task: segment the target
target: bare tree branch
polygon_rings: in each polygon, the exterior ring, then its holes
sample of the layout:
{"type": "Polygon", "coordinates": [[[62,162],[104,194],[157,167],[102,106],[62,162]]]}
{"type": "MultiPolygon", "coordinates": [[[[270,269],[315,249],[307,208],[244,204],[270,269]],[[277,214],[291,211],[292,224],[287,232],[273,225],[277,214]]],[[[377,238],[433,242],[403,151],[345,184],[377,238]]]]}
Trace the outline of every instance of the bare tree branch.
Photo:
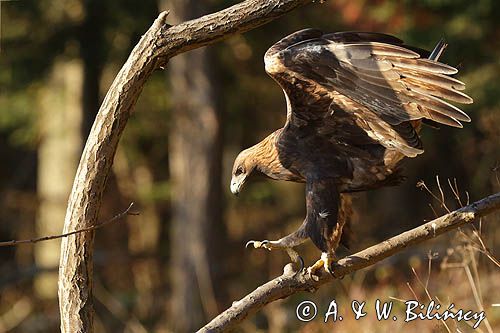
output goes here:
{"type": "Polygon", "coordinates": [[[497,193],[424,224],[411,230],[407,231],[357,253],[346,257],[338,261],[333,268],[336,277],[326,274],[322,274],[317,281],[306,274],[295,274],[290,264],[286,266],[282,275],[264,284],[240,300],[233,303],[231,307],[222,313],[197,332],[220,332],[228,330],[270,302],[287,297],[300,291],[314,291],[324,284],[342,276],[372,265],[406,248],[417,244],[474,221],[476,219],[500,209],[500,193],[497,193]]]}
{"type": "Polygon", "coordinates": [[[87,228],[79,229],[71,232],[58,235],[54,235],[41,237],[32,239],[20,240],[15,240],[0,242],[0,247],[14,246],[22,244],[36,243],[38,242],[52,240],[70,236],[78,233],[92,231],[103,227],[111,223],[119,220],[126,215],[140,215],[137,213],[130,212],[134,204],[133,201],[126,210],[116,215],[110,219],[106,221],[87,228]]]}
{"type": "MultiPolygon", "coordinates": [[[[82,155],[68,203],[63,233],[95,226],[106,182],[121,134],[144,85],[154,70],[165,65],[172,56],[196,48],[213,43],[230,35],[247,31],[271,21],[296,8],[312,2],[312,0],[247,0],[219,12],[173,26],[166,23],[167,12],[161,13],[150,28],[143,36],[116,77],[107,94],[96,117],[82,155]]],[[[92,262],[94,233],[90,231],[63,238],[61,245],[61,253],[59,275],[59,302],[62,332],[80,333],[93,331],[92,287],[93,266],[92,262]]]]}

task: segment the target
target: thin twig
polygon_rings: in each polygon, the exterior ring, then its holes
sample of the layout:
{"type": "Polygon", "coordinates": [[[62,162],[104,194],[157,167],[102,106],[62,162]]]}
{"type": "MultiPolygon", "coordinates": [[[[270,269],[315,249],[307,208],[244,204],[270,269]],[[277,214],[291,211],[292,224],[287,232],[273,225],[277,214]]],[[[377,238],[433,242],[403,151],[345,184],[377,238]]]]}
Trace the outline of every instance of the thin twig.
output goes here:
{"type": "Polygon", "coordinates": [[[431,203],[428,203],[428,204],[431,209],[433,213],[435,218],[437,218],[439,216],[431,203]]]}
{"type": "Polygon", "coordinates": [[[413,295],[415,300],[419,302],[420,304],[420,301],[417,295],[409,282],[406,282],[406,284],[410,291],[413,295]]]}
{"type": "MultiPolygon", "coordinates": [[[[421,287],[423,288],[427,296],[429,301],[432,301],[433,299],[433,298],[428,289],[427,285],[424,285],[422,281],[416,271],[413,267],[411,267],[412,271],[421,287]]],[[[451,330],[447,324],[444,319],[440,319],[440,320],[445,328],[449,333],[451,333],[451,330]]],[[[430,269],[430,264],[429,263],[429,267],[430,269]]],[[[430,274],[430,270],[429,271],[429,276],[430,274]]]]}
{"type": "Polygon", "coordinates": [[[478,242],[477,242],[471,237],[459,229],[459,231],[469,243],[469,247],[487,256],[487,258],[500,268],[500,262],[486,245],[482,239],[480,231],[477,230],[473,224],[473,227],[472,225],[474,237],[475,235],[478,242]]]}
{"type": "MultiPolygon", "coordinates": [[[[470,286],[475,300],[476,304],[481,312],[484,312],[484,308],[482,302],[480,294],[475,282],[468,264],[463,266],[470,286]]],[[[491,326],[487,318],[485,316],[485,325],[489,333],[493,333],[492,327],[491,326]]]]}
{"type": "Polygon", "coordinates": [[[443,191],[440,182],[439,177],[440,176],[436,175],[436,181],[441,197],[441,206],[449,213],[450,213],[450,209],[447,206],[445,200],[444,192],[443,191]]]}
{"type": "MultiPolygon", "coordinates": [[[[439,202],[442,207],[445,208],[448,213],[450,212],[450,211],[444,202],[444,196],[439,183],[439,179],[438,176],[436,176],[439,189],[441,193],[441,198],[440,198],[431,191],[427,186],[423,180],[417,182],[416,187],[419,188],[423,189],[431,195],[435,200],[439,202]]],[[[434,209],[431,203],[429,203],[429,205],[435,216],[435,217],[439,216],[434,209]]]]}
{"type": "Polygon", "coordinates": [[[428,272],[425,284],[425,286],[427,289],[429,284],[431,272],[432,266],[432,261],[437,255],[437,253],[432,253],[432,252],[430,249],[427,255],[428,259],[428,272]]]}
{"type": "Polygon", "coordinates": [[[417,188],[420,188],[426,190],[436,201],[440,202],[439,196],[438,198],[427,186],[423,180],[422,180],[416,183],[417,188]]]}
{"type": "Polygon", "coordinates": [[[130,212],[134,204],[133,201],[125,211],[102,223],[89,227],[62,234],[58,235],[46,236],[38,238],[23,240],[15,240],[0,242],[0,247],[15,246],[22,244],[34,243],[51,240],[57,239],[70,236],[79,233],[86,232],[94,230],[99,229],[107,225],[120,219],[126,215],[139,215],[139,213],[134,212],[130,212]]]}
{"type": "Polygon", "coordinates": [[[493,255],[488,247],[487,248],[479,232],[476,231],[475,234],[480,243],[482,248],[480,251],[480,252],[484,254],[495,264],[500,268],[500,261],[493,255]]]}
{"type": "Polygon", "coordinates": [[[460,196],[457,183],[456,178],[452,179],[454,180],[453,186],[449,178],[447,180],[450,188],[454,195],[459,205],[459,207],[463,207],[460,196]]]}
{"type": "Polygon", "coordinates": [[[414,267],[411,267],[411,269],[419,284],[425,292],[430,302],[433,299],[428,289],[424,284],[422,280],[421,280],[414,267]]]}

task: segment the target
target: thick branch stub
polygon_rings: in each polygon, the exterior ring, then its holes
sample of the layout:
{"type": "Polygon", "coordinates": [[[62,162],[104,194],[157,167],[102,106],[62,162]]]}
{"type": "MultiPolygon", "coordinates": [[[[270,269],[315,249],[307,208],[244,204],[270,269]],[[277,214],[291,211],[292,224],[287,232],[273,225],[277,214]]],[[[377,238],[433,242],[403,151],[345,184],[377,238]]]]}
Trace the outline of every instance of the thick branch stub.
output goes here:
{"type": "MultiPolygon", "coordinates": [[[[337,278],[358,270],[368,267],[409,247],[420,243],[466,224],[500,209],[500,193],[497,193],[408,231],[402,233],[378,244],[352,255],[346,257],[338,261],[333,268],[337,278]]],[[[318,280],[314,280],[307,274],[302,274],[295,276],[293,272],[285,267],[284,274],[262,285],[239,301],[233,303],[231,307],[222,313],[197,332],[222,332],[232,328],[248,316],[254,313],[269,303],[279,299],[285,298],[300,291],[307,291],[316,290],[322,285],[336,278],[328,274],[321,274],[318,280]]]]}

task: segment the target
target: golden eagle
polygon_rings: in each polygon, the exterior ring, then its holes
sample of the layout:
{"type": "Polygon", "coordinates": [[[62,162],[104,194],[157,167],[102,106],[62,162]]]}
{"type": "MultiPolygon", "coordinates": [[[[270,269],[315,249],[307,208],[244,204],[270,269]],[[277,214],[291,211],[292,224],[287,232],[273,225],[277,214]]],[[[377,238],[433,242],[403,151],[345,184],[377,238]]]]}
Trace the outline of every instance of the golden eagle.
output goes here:
{"type": "Polygon", "coordinates": [[[398,38],[381,33],[361,32],[339,32],[326,34],[316,29],[305,29],[289,35],[272,46],[264,56],[266,72],[283,88],[287,105],[287,119],[285,125],[252,147],[242,151],[235,160],[232,172],[231,191],[236,195],[254,170],[274,179],[306,183],[306,218],[298,230],[276,241],[250,241],[247,245],[271,250],[277,248],[286,249],[294,260],[302,260],[292,248],[310,238],[322,252],[321,258],[309,270],[310,274],[323,267],[329,272],[335,251],[340,242],[343,228],[348,217],[348,198],[345,193],[375,189],[380,187],[399,184],[403,178],[400,173],[400,162],[405,157],[415,157],[424,151],[418,134],[423,123],[462,127],[461,121],[470,122],[468,115],[445,100],[467,104],[472,103],[472,99],[462,92],[466,85],[452,76],[458,72],[455,68],[437,61],[446,45],[442,40],[431,53],[405,44],[398,38]]]}

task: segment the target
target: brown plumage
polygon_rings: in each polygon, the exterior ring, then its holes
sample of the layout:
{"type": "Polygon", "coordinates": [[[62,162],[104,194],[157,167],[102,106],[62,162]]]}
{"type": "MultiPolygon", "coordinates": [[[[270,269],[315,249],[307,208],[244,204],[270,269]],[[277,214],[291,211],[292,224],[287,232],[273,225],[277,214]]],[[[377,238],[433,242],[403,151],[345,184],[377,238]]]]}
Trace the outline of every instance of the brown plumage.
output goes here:
{"type": "Polygon", "coordinates": [[[258,144],[241,152],[234,162],[231,190],[237,194],[250,174],[256,170],[273,179],[306,183],[306,200],[307,214],[303,224],[297,231],[277,241],[250,242],[255,247],[291,249],[309,237],[324,254],[314,268],[324,265],[327,270],[334,251],[338,245],[348,213],[347,193],[368,190],[399,183],[403,178],[400,174],[400,162],[405,157],[414,157],[423,152],[423,146],[418,134],[423,121],[458,127],[471,120],[462,110],[444,100],[459,103],[472,103],[472,99],[462,92],[466,85],[450,75],[458,73],[455,68],[437,61],[446,46],[445,42],[440,42],[432,53],[405,45],[398,38],[380,33],[348,32],[326,34],[314,29],[306,29],[287,36],[272,46],[264,56],[266,71],[283,89],[287,103],[287,119],[284,127],[275,131],[258,144]]]}

